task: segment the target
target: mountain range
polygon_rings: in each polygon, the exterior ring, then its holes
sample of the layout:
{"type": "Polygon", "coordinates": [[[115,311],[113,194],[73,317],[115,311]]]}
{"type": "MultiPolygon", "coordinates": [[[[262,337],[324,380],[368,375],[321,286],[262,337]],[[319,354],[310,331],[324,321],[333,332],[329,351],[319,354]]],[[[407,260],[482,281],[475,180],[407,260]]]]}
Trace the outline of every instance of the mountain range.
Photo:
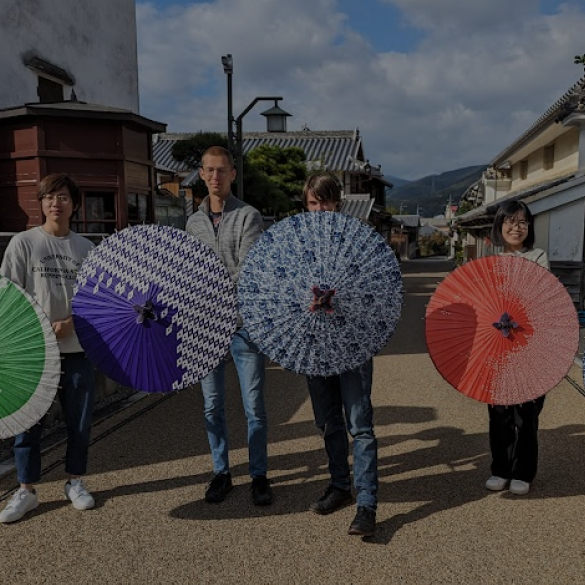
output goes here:
{"type": "Polygon", "coordinates": [[[439,174],[431,175],[412,181],[386,175],[385,179],[393,183],[394,187],[388,192],[386,204],[398,210],[402,207],[402,214],[415,214],[418,206],[420,216],[431,217],[444,214],[446,206],[451,199],[452,204],[458,204],[461,197],[468,187],[480,178],[487,165],[476,165],[453,170],[439,174]]]}

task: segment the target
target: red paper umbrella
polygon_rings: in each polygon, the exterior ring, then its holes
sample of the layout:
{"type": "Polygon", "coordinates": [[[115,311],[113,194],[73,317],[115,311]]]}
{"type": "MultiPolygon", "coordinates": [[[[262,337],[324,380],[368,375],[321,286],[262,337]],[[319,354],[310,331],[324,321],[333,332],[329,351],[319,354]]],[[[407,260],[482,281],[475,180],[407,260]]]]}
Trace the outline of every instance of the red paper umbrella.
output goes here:
{"type": "Polygon", "coordinates": [[[430,355],[437,369],[450,384],[465,395],[485,403],[504,405],[520,404],[538,398],[557,385],[570,368],[577,350],[579,338],[579,324],[575,308],[565,288],[554,275],[534,262],[515,256],[491,256],[467,263],[450,274],[438,287],[432,297],[426,312],[426,340],[430,355]]]}

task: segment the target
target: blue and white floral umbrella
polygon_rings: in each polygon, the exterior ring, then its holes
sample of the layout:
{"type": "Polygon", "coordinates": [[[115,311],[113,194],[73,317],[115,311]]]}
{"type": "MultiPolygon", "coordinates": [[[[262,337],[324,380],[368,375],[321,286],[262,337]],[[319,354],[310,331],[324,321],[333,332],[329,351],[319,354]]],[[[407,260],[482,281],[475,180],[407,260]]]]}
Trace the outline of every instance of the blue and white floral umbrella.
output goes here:
{"type": "Polygon", "coordinates": [[[107,238],[87,256],[78,274],[73,301],[73,317],[77,335],[90,360],[108,376],[123,385],[149,392],[163,392],[182,389],[199,381],[218,365],[227,353],[236,328],[237,304],[235,288],[227,270],[215,253],[198,239],[177,228],[154,225],[143,225],[125,229],[107,238]]]}
{"type": "Polygon", "coordinates": [[[250,250],[240,273],[238,288],[240,312],[251,338],[268,357],[286,369],[314,376],[331,376],[356,368],[381,350],[394,332],[401,313],[403,292],[400,269],[394,253],[377,232],[357,219],[335,212],[311,212],[297,215],[280,221],[264,233],[250,250]]]}

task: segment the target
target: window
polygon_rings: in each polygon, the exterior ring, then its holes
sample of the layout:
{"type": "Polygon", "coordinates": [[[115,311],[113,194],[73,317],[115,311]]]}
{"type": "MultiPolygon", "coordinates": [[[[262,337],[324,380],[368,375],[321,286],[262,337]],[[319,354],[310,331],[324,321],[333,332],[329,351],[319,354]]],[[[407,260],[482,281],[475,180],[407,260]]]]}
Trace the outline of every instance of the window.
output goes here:
{"type": "Polygon", "coordinates": [[[61,102],[64,100],[63,88],[63,84],[51,80],[41,76],[38,76],[38,80],[37,93],[40,103],[61,102]]]}
{"type": "Polygon", "coordinates": [[[183,208],[175,206],[157,206],[155,209],[155,220],[159,225],[172,226],[181,229],[185,229],[185,213],[183,208]]]}
{"type": "Polygon", "coordinates": [[[520,168],[520,177],[523,181],[527,178],[528,172],[528,162],[527,160],[523,160],[519,162],[520,168]]]}
{"type": "Polygon", "coordinates": [[[79,208],[73,217],[72,222],[74,230],[81,233],[98,233],[111,234],[115,232],[117,222],[116,211],[116,201],[114,192],[107,192],[87,191],[82,194],[82,202],[79,208]]]}
{"type": "Polygon", "coordinates": [[[128,221],[130,225],[134,225],[143,223],[147,221],[148,213],[148,197],[146,194],[132,193],[128,193],[128,221]]]}
{"type": "Polygon", "coordinates": [[[41,103],[58,102],[64,101],[63,89],[64,85],[73,87],[76,84],[74,78],[64,69],[55,64],[45,60],[33,53],[26,53],[23,57],[23,64],[37,76],[37,94],[41,103]]]}
{"type": "Polygon", "coordinates": [[[547,146],[543,148],[543,166],[544,170],[548,170],[554,167],[555,146],[556,145],[552,144],[547,146]]]}

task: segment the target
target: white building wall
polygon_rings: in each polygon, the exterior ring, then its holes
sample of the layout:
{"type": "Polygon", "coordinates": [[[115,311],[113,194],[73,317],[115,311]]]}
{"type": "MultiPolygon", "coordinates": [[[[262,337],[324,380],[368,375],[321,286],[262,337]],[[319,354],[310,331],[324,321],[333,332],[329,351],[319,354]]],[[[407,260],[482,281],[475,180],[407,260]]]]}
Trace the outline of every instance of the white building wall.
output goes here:
{"type": "MultiPolygon", "coordinates": [[[[32,54],[67,71],[75,80],[75,93],[80,101],[122,108],[139,113],[135,0],[0,0],[0,105],[0,109],[38,102],[37,89],[37,74],[23,65],[23,59],[32,54]]],[[[68,86],[64,86],[64,99],[69,99],[72,89],[68,86]]]]}
{"type": "Polygon", "coordinates": [[[583,257],[583,221],[585,210],[585,201],[582,199],[571,204],[558,208],[551,211],[549,216],[548,237],[548,250],[549,260],[554,261],[566,261],[581,262],[583,257]]]}
{"type": "Polygon", "coordinates": [[[545,211],[547,212],[540,213],[534,216],[534,224],[535,238],[534,247],[544,249],[542,250],[549,251],[549,238],[550,216],[550,211],[545,211]]]}
{"type": "Polygon", "coordinates": [[[569,131],[559,137],[555,143],[555,161],[553,169],[551,169],[554,173],[563,175],[574,171],[578,168],[579,160],[579,132],[578,128],[570,128],[569,131]]]}

